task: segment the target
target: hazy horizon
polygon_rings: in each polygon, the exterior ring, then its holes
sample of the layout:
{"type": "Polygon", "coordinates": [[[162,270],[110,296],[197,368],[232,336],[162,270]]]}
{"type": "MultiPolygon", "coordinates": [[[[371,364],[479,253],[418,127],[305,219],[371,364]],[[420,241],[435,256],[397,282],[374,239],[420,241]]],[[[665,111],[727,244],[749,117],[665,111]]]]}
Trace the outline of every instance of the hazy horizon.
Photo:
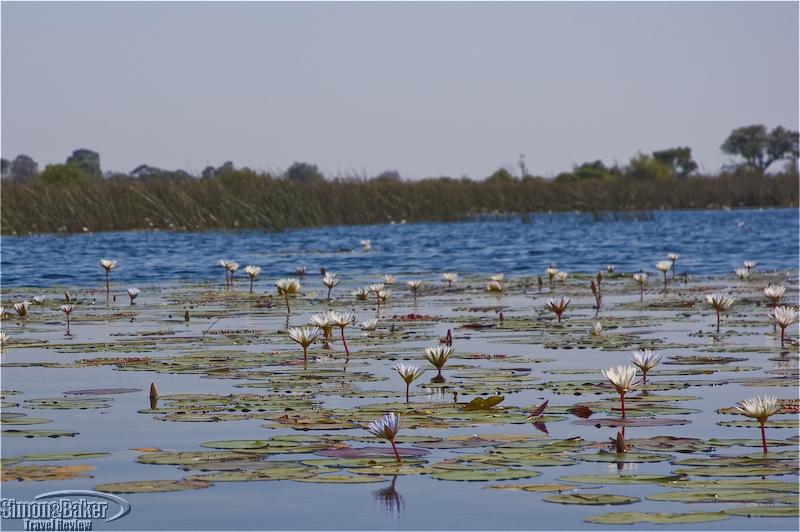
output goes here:
{"type": "Polygon", "coordinates": [[[88,148],[100,152],[103,170],[128,172],[140,164],[198,172],[229,160],[256,169],[284,169],[296,160],[317,164],[326,175],[369,174],[395,169],[408,178],[445,175],[484,178],[503,165],[515,170],[521,153],[531,174],[553,176],[585,161],[625,164],[635,153],[689,145],[702,172],[714,172],[731,159],[718,149],[732,128],[758,123],[798,129],[798,3],[769,3],[78,3],[2,2],[2,157],[30,154],[40,165],[63,162],[75,148],[88,148]]]}

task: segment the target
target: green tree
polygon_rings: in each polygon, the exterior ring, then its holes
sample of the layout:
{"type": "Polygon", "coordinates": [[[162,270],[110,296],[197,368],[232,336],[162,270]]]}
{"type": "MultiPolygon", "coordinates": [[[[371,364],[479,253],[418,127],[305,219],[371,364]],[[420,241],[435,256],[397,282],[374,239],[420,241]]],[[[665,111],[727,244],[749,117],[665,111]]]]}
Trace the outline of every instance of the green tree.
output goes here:
{"type": "Polygon", "coordinates": [[[8,171],[9,177],[13,180],[26,180],[35,177],[38,173],[38,164],[29,156],[22,154],[16,157],[10,164],[8,171]]]}
{"type": "Polygon", "coordinates": [[[798,142],[800,137],[797,131],[792,131],[779,126],[768,132],[764,125],[753,125],[734,129],[722,145],[721,150],[727,154],[744,158],[744,164],[764,173],[774,162],[782,159],[795,160],[799,157],[798,142]]]}
{"type": "Polygon", "coordinates": [[[326,180],[316,165],[310,164],[303,162],[294,162],[289,168],[286,173],[286,178],[291,181],[309,184],[317,183],[321,183],[326,180]]]}
{"type": "Polygon", "coordinates": [[[649,155],[641,153],[631,159],[628,167],[625,173],[626,177],[637,180],[668,180],[672,178],[672,171],[669,166],[649,155]]]}
{"type": "Polygon", "coordinates": [[[692,159],[691,147],[677,147],[653,152],[652,155],[654,159],[664,164],[670,168],[675,177],[685,178],[698,169],[697,163],[692,159]]]}
{"type": "Polygon", "coordinates": [[[100,162],[100,157],[98,153],[88,149],[81,148],[73,151],[72,155],[66,160],[66,164],[76,166],[85,176],[97,178],[101,178],[102,174],[100,162]]]}
{"type": "Polygon", "coordinates": [[[504,183],[513,182],[517,180],[506,168],[501,168],[497,170],[486,179],[486,182],[493,183],[504,183]]]}
{"type": "Polygon", "coordinates": [[[39,174],[38,179],[44,182],[53,184],[58,183],[74,183],[86,180],[88,176],[82,172],[77,164],[51,164],[46,166],[44,170],[39,174]]]}

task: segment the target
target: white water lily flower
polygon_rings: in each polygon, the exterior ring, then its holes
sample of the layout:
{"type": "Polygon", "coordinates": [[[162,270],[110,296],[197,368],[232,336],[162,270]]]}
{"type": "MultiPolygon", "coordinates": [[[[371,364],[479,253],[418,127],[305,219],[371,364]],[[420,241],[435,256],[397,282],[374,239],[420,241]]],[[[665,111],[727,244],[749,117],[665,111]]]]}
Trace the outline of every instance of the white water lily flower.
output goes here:
{"type": "Polygon", "coordinates": [[[367,252],[371,250],[372,246],[372,244],[370,240],[366,239],[360,241],[363,251],[367,252]]]}
{"type": "Polygon", "coordinates": [[[750,269],[744,268],[738,268],[734,270],[734,272],[737,278],[741,280],[745,280],[749,279],[750,275],[750,269]]]}
{"type": "Polygon", "coordinates": [[[335,273],[326,272],[322,277],[322,281],[325,286],[327,286],[328,290],[326,299],[330,300],[331,290],[340,283],[340,279],[338,277],[335,273]]]}
{"type": "Polygon", "coordinates": [[[650,370],[657,366],[660,362],[662,357],[654,351],[650,349],[638,349],[632,353],[632,363],[642,371],[643,375],[643,379],[642,383],[646,384],[647,375],[650,370]]]}
{"type": "Polygon", "coordinates": [[[236,272],[240,267],[239,263],[238,263],[234,261],[228,261],[226,266],[228,271],[232,274],[236,272]]]}
{"type": "Polygon", "coordinates": [[[758,262],[754,261],[749,261],[749,260],[743,262],[743,266],[748,270],[752,270],[753,269],[757,266],[758,262]]]}
{"type": "Polygon", "coordinates": [[[681,254],[674,253],[670,253],[667,255],[669,260],[674,264],[679,259],[680,255],[681,254]]]}
{"type": "Polygon", "coordinates": [[[67,315],[70,315],[73,311],[75,306],[71,305],[67,304],[68,305],[63,305],[59,308],[67,315]]]}
{"type": "Polygon", "coordinates": [[[107,259],[101,259],[100,262],[101,265],[107,272],[117,267],[119,261],[107,259]]]}
{"type": "Polygon", "coordinates": [[[632,366],[617,366],[600,371],[610,382],[620,396],[621,404],[621,416],[625,418],[625,405],[624,400],[625,394],[632,390],[635,386],[634,381],[636,374],[636,367],[632,366]]]}
{"type": "Polygon", "coordinates": [[[307,357],[308,347],[315,342],[323,331],[317,327],[290,327],[287,332],[289,337],[303,348],[304,356],[304,363],[307,363],[307,357]]]}
{"type": "Polygon", "coordinates": [[[422,285],[423,284],[421,280],[409,280],[406,284],[412,292],[414,300],[416,300],[418,291],[419,289],[422,285]]]}
{"type": "Polygon", "coordinates": [[[379,320],[375,318],[372,318],[361,323],[360,326],[361,329],[367,331],[372,331],[376,330],[379,323],[379,320]]]}
{"type": "Polygon", "coordinates": [[[671,268],[672,263],[669,261],[660,261],[656,263],[656,267],[659,271],[666,272],[671,268]]]}
{"type": "Polygon", "coordinates": [[[634,274],[633,275],[633,279],[638,283],[641,285],[645,284],[648,278],[648,274],[644,272],[639,272],[634,274]]]}
{"type": "Polygon", "coordinates": [[[355,317],[353,313],[348,311],[344,312],[337,312],[333,311],[330,318],[332,324],[343,329],[344,328],[354,323],[355,321],[355,317]]]}
{"type": "Polygon", "coordinates": [[[771,321],[781,328],[781,346],[784,346],[785,338],[785,332],[786,328],[800,320],[800,313],[797,308],[790,306],[777,306],[772,309],[768,316],[771,321]]]}
{"type": "Polygon", "coordinates": [[[295,269],[296,274],[301,277],[303,277],[307,272],[307,267],[303,265],[299,266],[298,265],[295,269]]]}
{"type": "Polygon", "coordinates": [[[310,317],[309,322],[312,325],[318,327],[323,330],[324,336],[325,338],[329,338],[332,336],[333,318],[334,311],[326,311],[326,312],[315,314],[310,317]]]}
{"type": "Polygon", "coordinates": [[[368,291],[372,293],[376,293],[384,289],[384,284],[382,283],[375,283],[377,284],[372,284],[368,286],[368,291]]]}
{"type": "Polygon", "coordinates": [[[390,298],[392,293],[391,290],[387,289],[381,289],[376,293],[378,300],[382,302],[386,302],[390,298]]]}
{"type": "Polygon", "coordinates": [[[503,273],[499,273],[497,274],[492,275],[488,278],[492,281],[494,281],[502,283],[504,280],[504,275],[503,273]]]}
{"type": "Polygon", "coordinates": [[[718,334],[720,331],[720,321],[721,313],[729,309],[735,299],[728,295],[719,293],[715,293],[706,295],[706,301],[716,312],[717,323],[716,328],[718,334]]]}
{"type": "Polygon", "coordinates": [[[324,285],[331,289],[336,286],[340,283],[340,279],[338,277],[335,273],[326,272],[324,276],[322,277],[322,281],[324,285]]]}
{"type": "Polygon", "coordinates": [[[13,307],[14,309],[20,317],[24,317],[28,315],[29,301],[23,301],[14,304],[13,307]]]}
{"type": "Polygon", "coordinates": [[[249,290],[250,293],[253,293],[253,286],[255,278],[262,272],[262,268],[258,266],[252,265],[248,265],[244,267],[244,271],[248,274],[250,283],[249,290]]]}
{"type": "Polygon", "coordinates": [[[393,369],[399,373],[401,377],[405,382],[409,384],[421,376],[425,372],[419,367],[417,366],[402,364],[403,363],[393,366],[393,369]]]}
{"type": "Polygon", "coordinates": [[[550,281],[552,282],[556,275],[557,275],[559,271],[553,264],[546,269],[546,274],[547,272],[550,281]]]}
{"type": "Polygon", "coordinates": [[[383,276],[383,284],[390,285],[391,285],[395,284],[396,280],[396,276],[389,274],[387,274],[383,276]]]}
{"type": "Polygon", "coordinates": [[[399,431],[403,417],[395,413],[391,413],[385,415],[377,421],[371,422],[368,425],[368,431],[377,437],[392,441],[393,441],[399,431]]]}
{"type": "Polygon", "coordinates": [[[5,318],[8,313],[8,311],[5,307],[0,305],[0,319],[5,318]]]}
{"type": "Polygon", "coordinates": [[[442,279],[449,284],[447,286],[451,286],[454,281],[455,283],[458,279],[458,274],[453,272],[444,272],[446,273],[442,273],[442,279]]]}
{"type": "Polygon", "coordinates": [[[288,313],[291,313],[289,302],[289,296],[299,293],[301,286],[299,280],[292,278],[284,278],[276,280],[275,285],[279,295],[284,295],[288,313]]]}
{"type": "Polygon", "coordinates": [[[776,397],[766,396],[762,397],[756,397],[744,400],[738,403],[736,409],[744,416],[755,419],[759,422],[762,440],[763,453],[767,453],[768,449],[765,428],[765,424],[769,417],[779,412],[781,407],[776,397]]]}
{"type": "Polygon", "coordinates": [[[447,346],[437,346],[425,348],[424,357],[429,362],[441,372],[442,369],[446,364],[451,356],[453,355],[454,351],[453,347],[447,346]]]}
{"type": "Polygon", "coordinates": [[[713,294],[709,294],[705,296],[707,303],[712,306],[715,310],[720,311],[724,311],[728,309],[733,303],[735,301],[734,298],[729,295],[724,294],[720,293],[715,293],[713,294]]]}
{"type": "Polygon", "coordinates": [[[131,305],[135,305],[134,301],[138,296],[140,294],[140,290],[135,287],[131,287],[127,289],[128,298],[129,296],[131,303],[131,305]]]}
{"type": "Polygon", "coordinates": [[[367,425],[367,430],[374,435],[379,438],[385,439],[389,441],[394,451],[397,462],[401,464],[401,458],[396,446],[395,441],[396,436],[400,429],[402,421],[402,417],[395,413],[390,413],[385,415],[377,421],[371,422],[367,425]]]}
{"type": "Polygon", "coordinates": [[[408,403],[410,399],[410,385],[425,372],[423,370],[416,366],[401,364],[396,364],[393,368],[399,374],[406,384],[406,402],[408,403]]]}
{"type": "Polygon", "coordinates": [[[245,266],[244,270],[248,275],[251,279],[253,279],[257,277],[262,272],[262,268],[258,266],[254,265],[248,265],[246,266],[245,266]]]}
{"type": "Polygon", "coordinates": [[[602,336],[603,332],[603,328],[602,323],[598,321],[594,323],[591,332],[592,336],[602,336]]]}
{"type": "Polygon", "coordinates": [[[38,295],[33,297],[33,302],[38,305],[42,305],[44,304],[46,300],[46,296],[42,295],[38,295]]]}
{"type": "Polygon", "coordinates": [[[500,282],[495,280],[491,280],[487,285],[487,291],[495,293],[499,293],[503,291],[503,287],[501,283],[500,282]]]}
{"type": "Polygon", "coordinates": [[[558,271],[555,277],[555,278],[558,282],[562,282],[566,281],[569,275],[567,272],[563,271],[558,271]]]}
{"type": "Polygon", "coordinates": [[[352,293],[356,300],[363,301],[367,300],[370,292],[368,288],[358,287],[360,288],[355,289],[352,293]]]}
{"type": "Polygon", "coordinates": [[[616,269],[616,266],[612,264],[608,264],[606,268],[608,273],[614,273],[616,269]]]}
{"type": "Polygon", "coordinates": [[[560,296],[558,297],[550,298],[546,301],[545,305],[545,309],[549,310],[555,314],[556,314],[558,322],[561,322],[562,316],[566,310],[570,302],[570,298],[566,296],[560,296]]]}
{"type": "Polygon", "coordinates": [[[757,420],[760,422],[766,422],[769,417],[775,414],[780,410],[780,406],[776,397],[766,396],[762,397],[756,397],[744,400],[738,403],[736,409],[743,415],[757,420]]]}
{"type": "Polygon", "coordinates": [[[773,305],[777,305],[781,298],[785,292],[786,288],[782,285],[769,284],[764,290],[765,296],[771,301],[773,305]]]}

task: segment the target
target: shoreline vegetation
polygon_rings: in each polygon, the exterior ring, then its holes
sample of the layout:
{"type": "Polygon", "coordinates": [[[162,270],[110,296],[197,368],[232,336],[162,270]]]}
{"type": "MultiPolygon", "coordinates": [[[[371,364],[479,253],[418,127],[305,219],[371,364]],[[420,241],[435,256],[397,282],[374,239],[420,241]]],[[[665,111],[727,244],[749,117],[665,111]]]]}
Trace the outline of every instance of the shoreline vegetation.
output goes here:
{"type": "Polygon", "coordinates": [[[78,183],[6,182],[2,185],[0,224],[4,235],[161,229],[166,230],[197,231],[225,229],[254,229],[277,230],[315,226],[430,221],[461,221],[478,216],[498,214],[506,215],[556,211],[580,211],[600,214],[612,211],[642,211],[668,209],[705,209],[751,207],[790,207],[798,205],[798,174],[789,172],[765,176],[749,172],[666,180],[601,180],[569,181],[534,178],[476,181],[443,178],[408,181],[380,179],[364,180],[347,179],[312,183],[301,183],[244,170],[236,170],[214,178],[116,177],[78,183]]]}
{"type": "Polygon", "coordinates": [[[755,207],[790,207],[798,205],[798,166],[800,134],[779,126],[770,131],[761,124],[734,129],[719,149],[737,160],[717,175],[700,175],[690,147],[675,147],[634,156],[627,165],[606,165],[600,160],[583,163],[550,179],[529,174],[524,155],[520,155],[518,171],[500,168],[484,180],[444,177],[404,180],[397,171],[386,171],[374,177],[349,176],[327,179],[315,165],[297,161],[284,172],[258,172],[248,168],[238,168],[230,161],[218,167],[207,166],[198,177],[182,170],[164,170],[143,163],[128,174],[102,172],[99,153],[83,148],[74,151],[64,164],[49,164],[40,173],[37,162],[25,154],[10,160],[2,159],[0,234],[13,235],[161,229],[187,231],[230,229],[278,230],[316,226],[430,221],[435,222],[461,221],[487,215],[525,215],[539,212],[584,211],[599,217],[608,212],[755,207]],[[767,173],[771,166],[784,162],[781,172],[767,173]]]}

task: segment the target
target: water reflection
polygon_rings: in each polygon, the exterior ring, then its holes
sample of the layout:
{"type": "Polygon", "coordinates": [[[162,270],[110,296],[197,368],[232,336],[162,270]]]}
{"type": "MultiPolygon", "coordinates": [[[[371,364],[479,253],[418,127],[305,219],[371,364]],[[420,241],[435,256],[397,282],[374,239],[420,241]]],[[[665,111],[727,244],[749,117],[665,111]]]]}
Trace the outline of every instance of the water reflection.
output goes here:
{"type": "Polygon", "coordinates": [[[405,507],[404,501],[402,497],[396,489],[397,476],[393,476],[389,486],[385,488],[380,489],[373,492],[373,499],[378,502],[388,516],[396,518],[399,518],[405,507]]]}

